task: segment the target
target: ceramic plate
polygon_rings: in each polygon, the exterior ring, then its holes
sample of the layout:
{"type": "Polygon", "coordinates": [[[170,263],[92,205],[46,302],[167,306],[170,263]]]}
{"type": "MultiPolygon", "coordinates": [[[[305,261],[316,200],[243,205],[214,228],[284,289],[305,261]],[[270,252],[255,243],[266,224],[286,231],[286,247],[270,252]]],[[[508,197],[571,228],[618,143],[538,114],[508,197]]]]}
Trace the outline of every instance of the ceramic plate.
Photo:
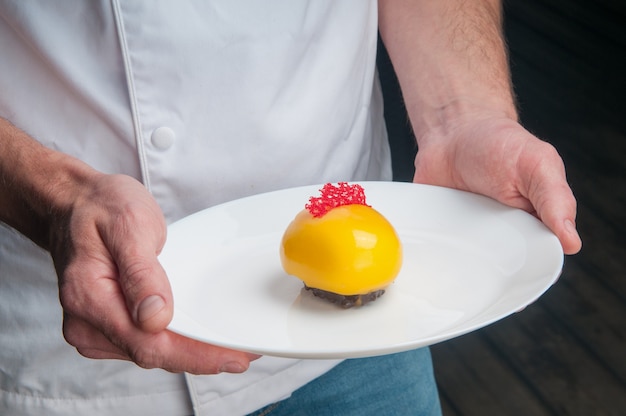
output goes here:
{"type": "Polygon", "coordinates": [[[345,310],[312,296],[297,278],[287,275],[282,269],[279,257],[279,246],[283,231],[312,195],[317,196],[322,185],[295,188],[252,196],[213,207],[169,225],[167,243],[159,258],[171,281],[175,304],[174,318],[170,325],[171,330],[208,343],[265,355],[299,358],[352,358],[399,352],[440,342],[483,327],[515,312],[534,301],[556,281],[563,265],[563,253],[557,238],[536,218],[520,210],[507,207],[486,197],[441,187],[391,182],[360,182],[366,191],[367,202],[384,215],[395,227],[403,244],[404,262],[398,277],[381,298],[363,307],[345,310]]]}

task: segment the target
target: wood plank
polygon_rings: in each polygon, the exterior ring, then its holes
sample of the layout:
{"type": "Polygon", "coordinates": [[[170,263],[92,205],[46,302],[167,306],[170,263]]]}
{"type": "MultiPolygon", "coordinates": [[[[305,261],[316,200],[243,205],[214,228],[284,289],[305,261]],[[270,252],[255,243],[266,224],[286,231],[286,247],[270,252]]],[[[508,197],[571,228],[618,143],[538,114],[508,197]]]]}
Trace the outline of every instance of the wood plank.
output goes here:
{"type": "Polygon", "coordinates": [[[438,379],[440,390],[451,402],[456,412],[465,415],[503,415],[518,416],[534,415],[538,416],[552,415],[540,398],[520,379],[516,371],[502,359],[499,352],[489,345],[479,333],[472,333],[448,342],[431,347],[435,363],[436,375],[438,379]],[[446,365],[436,365],[443,362],[446,365]]]}
{"type": "Polygon", "coordinates": [[[453,403],[453,398],[449,397],[446,393],[445,389],[438,386],[439,393],[441,406],[442,416],[459,416],[463,415],[453,403]]]}
{"type": "Polygon", "coordinates": [[[574,56],[591,63],[602,61],[612,53],[618,52],[626,43],[626,36],[623,29],[624,14],[615,13],[600,4],[583,0],[570,0],[566,6],[559,0],[526,0],[505,2],[505,10],[508,15],[521,20],[531,29],[544,37],[552,44],[557,45],[569,55],[574,56]]]}
{"type": "Polygon", "coordinates": [[[571,54],[559,44],[554,42],[550,36],[541,32],[530,26],[516,15],[510,15],[507,20],[507,35],[511,56],[514,63],[518,60],[523,60],[530,66],[534,66],[542,71],[545,78],[558,84],[577,85],[585,85],[586,81],[584,74],[592,74],[596,72],[594,65],[581,56],[571,54]]]}
{"type": "MultiPolygon", "coordinates": [[[[574,189],[578,189],[579,203],[577,223],[584,243],[583,251],[578,255],[580,260],[585,262],[585,268],[588,273],[588,277],[600,281],[624,301],[626,300],[626,237],[623,233],[625,223],[623,214],[614,212],[625,206],[622,202],[615,202],[611,210],[603,208],[600,196],[591,197],[586,193],[580,191],[583,186],[578,181],[574,189]]],[[[610,193],[606,199],[611,200],[610,193]]],[[[593,183],[586,186],[593,186],[593,183]]]]}
{"type": "Polygon", "coordinates": [[[514,80],[518,90],[528,86],[527,78],[528,71],[524,69],[520,71],[519,65],[535,69],[541,76],[534,79],[547,91],[554,94],[561,88],[571,92],[578,92],[580,96],[575,100],[565,101],[567,105],[586,105],[591,107],[590,115],[596,109],[613,114],[611,119],[624,127],[626,122],[623,116],[626,104],[621,98],[626,91],[626,79],[622,76],[626,71],[626,59],[623,59],[626,48],[626,33],[623,29],[625,20],[624,15],[612,15],[606,10],[600,10],[591,3],[579,4],[580,10],[573,17],[570,5],[553,10],[544,2],[528,2],[514,1],[506,3],[506,34],[509,42],[514,80]],[[612,32],[619,29],[621,38],[610,37],[605,31],[612,32]],[[600,21],[605,21],[603,26],[597,27],[600,21]],[[597,22],[592,25],[589,21],[597,22]]]}
{"type": "Polygon", "coordinates": [[[502,349],[510,363],[544,401],[550,405],[552,413],[560,415],[579,415],[614,416],[626,414],[626,403],[625,386],[592,357],[559,322],[553,319],[539,301],[515,316],[501,323],[486,328],[482,331],[493,345],[502,349]]]}
{"type": "Polygon", "coordinates": [[[626,314],[626,303],[615,293],[595,279],[590,279],[588,271],[572,258],[566,267],[566,271],[554,288],[541,301],[542,305],[575,340],[577,344],[587,351],[591,358],[597,361],[626,388],[626,324],[624,318],[626,314]]]}
{"type": "Polygon", "coordinates": [[[573,142],[562,141],[556,144],[562,153],[568,165],[568,177],[579,202],[577,223],[583,240],[583,251],[576,257],[576,261],[584,261],[588,277],[599,280],[626,303],[626,209],[626,194],[623,190],[624,174],[626,170],[626,135],[599,133],[593,136],[594,143],[588,144],[589,140],[581,140],[580,144],[573,142]]]}
{"type": "MultiPolygon", "coordinates": [[[[592,2],[585,0],[570,0],[566,3],[561,0],[526,0],[522,6],[529,6],[534,9],[545,8],[550,10],[552,14],[562,18],[567,23],[565,37],[578,33],[584,33],[592,35],[591,41],[600,43],[609,42],[613,45],[626,44],[626,34],[623,29],[623,23],[626,17],[626,2],[619,0],[596,0],[592,2]]],[[[512,2],[506,2],[507,6],[512,2]]],[[[534,22],[533,18],[528,21],[534,22]]]]}

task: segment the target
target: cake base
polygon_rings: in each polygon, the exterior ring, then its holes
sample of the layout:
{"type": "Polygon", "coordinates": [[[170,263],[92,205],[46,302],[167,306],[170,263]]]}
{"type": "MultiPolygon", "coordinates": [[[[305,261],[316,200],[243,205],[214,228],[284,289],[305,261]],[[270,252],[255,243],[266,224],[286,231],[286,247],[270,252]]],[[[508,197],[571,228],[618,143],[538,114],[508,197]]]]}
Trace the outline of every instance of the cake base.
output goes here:
{"type": "Polygon", "coordinates": [[[345,309],[362,306],[375,300],[384,294],[386,290],[382,289],[365,294],[349,295],[343,295],[315,288],[312,288],[304,285],[305,289],[311,291],[314,296],[324,299],[340,306],[345,309]]]}

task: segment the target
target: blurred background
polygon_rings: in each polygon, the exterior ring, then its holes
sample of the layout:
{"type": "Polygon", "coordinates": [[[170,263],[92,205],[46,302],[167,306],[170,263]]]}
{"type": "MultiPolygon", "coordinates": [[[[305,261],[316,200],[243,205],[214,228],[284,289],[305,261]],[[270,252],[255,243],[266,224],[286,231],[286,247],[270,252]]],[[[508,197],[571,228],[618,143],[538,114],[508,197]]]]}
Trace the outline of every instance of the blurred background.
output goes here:
{"type": "MultiPolygon", "coordinates": [[[[470,415],[581,416],[626,415],[626,44],[626,0],[505,0],[505,33],[509,46],[511,67],[522,123],[532,132],[555,146],[565,161],[569,181],[579,203],[577,223],[583,242],[583,249],[578,255],[566,257],[562,277],[544,296],[523,311],[478,331],[431,347],[445,416],[470,415]]],[[[379,55],[379,68],[386,101],[386,117],[392,145],[395,180],[411,181],[415,147],[392,68],[383,49],[379,55]]]]}

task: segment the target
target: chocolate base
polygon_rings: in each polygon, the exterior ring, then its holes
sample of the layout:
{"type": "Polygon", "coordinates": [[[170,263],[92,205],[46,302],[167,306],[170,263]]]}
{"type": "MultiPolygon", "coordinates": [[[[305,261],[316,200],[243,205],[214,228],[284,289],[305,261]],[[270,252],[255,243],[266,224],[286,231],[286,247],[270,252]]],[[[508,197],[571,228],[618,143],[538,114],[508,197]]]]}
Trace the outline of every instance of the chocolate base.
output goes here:
{"type": "Polygon", "coordinates": [[[365,294],[349,295],[343,295],[319,289],[309,287],[305,285],[305,289],[312,291],[313,295],[331,302],[340,306],[345,309],[362,306],[375,300],[384,294],[386,290],[382,289],[365,294]]]}

